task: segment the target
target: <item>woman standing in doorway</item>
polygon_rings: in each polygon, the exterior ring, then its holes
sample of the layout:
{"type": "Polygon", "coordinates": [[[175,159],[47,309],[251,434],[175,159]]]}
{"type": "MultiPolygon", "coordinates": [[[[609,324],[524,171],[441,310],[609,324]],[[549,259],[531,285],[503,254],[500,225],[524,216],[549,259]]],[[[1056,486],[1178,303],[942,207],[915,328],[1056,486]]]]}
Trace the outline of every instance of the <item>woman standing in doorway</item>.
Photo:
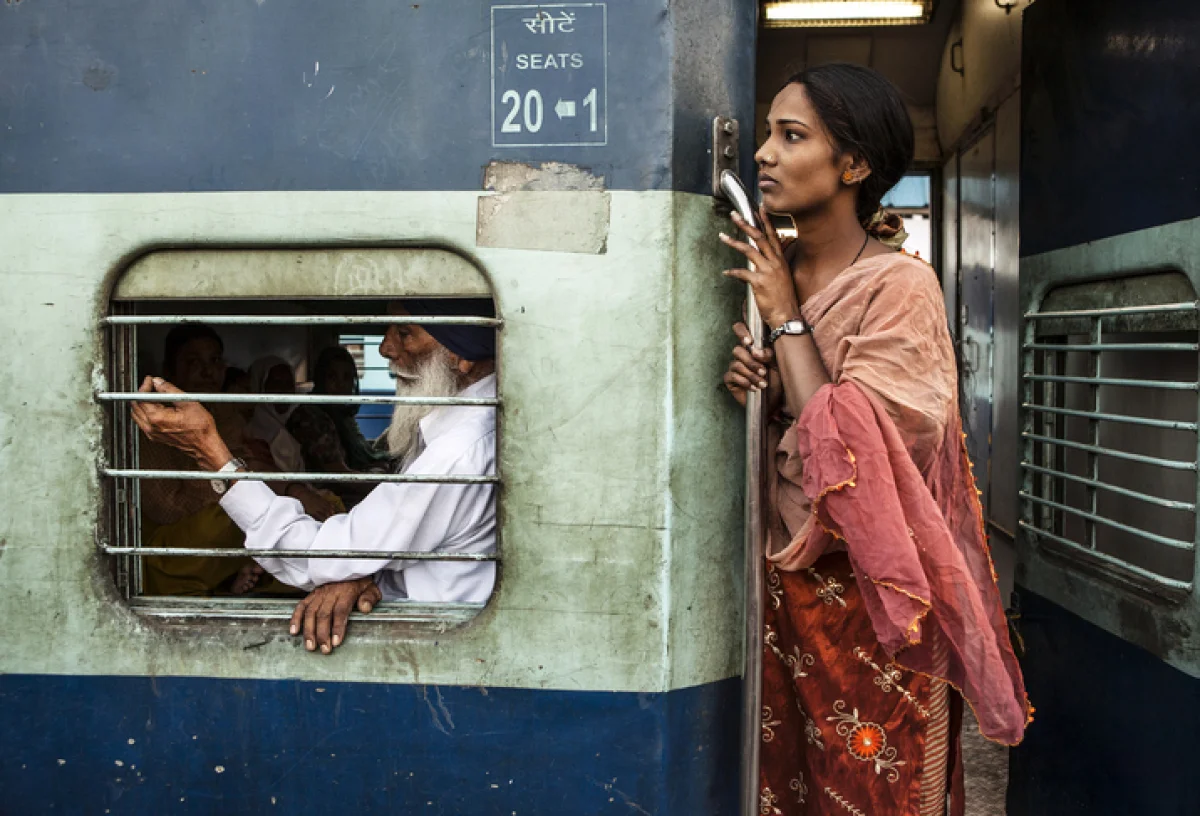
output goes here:
{"type": "Polygon", "coordinates": [[[792,218],[798,236],[785,247],[768,222],[762,231],[736,220],[757,246],[721,236],[755,266],[725,273],[751,285],[771,341],[754,350],[744,324],[734,326],[739,342],[723,382],[742,405],[749,390],[763,390],[771,422],[768,489],[760,813],[941,815],[963,809],[958,737],[962,698],[972,705],[984,736],[1013,745],[1021,739],[1031,711],[1011,646],[961,431],[955,361],[938,280],[928,265],[884,245],[869,232],[883,195],[902,178],[913,156],[913,129],[899,92],[878,74],[855,65],[827,65],[798,74],[776,95],[768,115],[768,138],[756,154],[765,223],[768,213],[792,218]]]}

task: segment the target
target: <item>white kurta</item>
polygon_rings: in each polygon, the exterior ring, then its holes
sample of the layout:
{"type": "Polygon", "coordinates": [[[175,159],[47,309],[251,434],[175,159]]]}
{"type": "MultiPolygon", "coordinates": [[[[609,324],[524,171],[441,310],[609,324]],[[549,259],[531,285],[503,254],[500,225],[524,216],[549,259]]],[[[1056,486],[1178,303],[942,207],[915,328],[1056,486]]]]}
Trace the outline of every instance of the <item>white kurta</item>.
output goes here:
{"type": "MultiPolygon", "coordinates": [[[[495,490],[494,484],[382,483],[348,513],[335,515],[322,524],[305,514],[299,501],[277,495],[262,482],[239,481],[222,497],[221,506],[246,534],[245,547],[252,550],[336,550],[491,553],[496,549],[495,490]]],[[[374,559],[323,559],[255,557],[259,564],[281,581],[306,590],[328,583],[375,575],[386,601],[399,598],[433,602],[483,602],[490,596],[495,578],[495,562],[452,562],[374,559]]],[[[403,472],[430,475],[494,475],[496,450],[495,408],[455,406],[434,408],[419,424],[425,449],[403,472]]],[[[497,389],[494,373],[463,390],[461,397],[494,397],[497,389]]]]}

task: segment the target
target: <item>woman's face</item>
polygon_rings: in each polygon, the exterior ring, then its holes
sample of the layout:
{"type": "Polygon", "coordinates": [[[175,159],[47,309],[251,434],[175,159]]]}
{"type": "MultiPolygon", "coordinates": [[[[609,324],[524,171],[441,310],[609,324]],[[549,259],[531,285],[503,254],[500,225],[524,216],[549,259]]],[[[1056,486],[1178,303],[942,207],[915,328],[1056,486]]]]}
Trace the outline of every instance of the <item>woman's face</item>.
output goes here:
{"type": "Polygon", "coordinates": [[[176,355],[172,369],[172,374],[175,384],[184,391],[196,393],[215,393],[220,391],[222,387],[226,368],[220,343],[208,337],[197,337],[182,345],[176,355]]]}
{"type": "Polygon", "coordinates": [[[295,394],[295,382],[290,368],[285,365],[275,365],[268,373],[264,380],[262,392],[270,394],[295,394]]]}
{"type": "Polygon", "coordinates": [[[851,192],[842,182],[841,175],[852,164],[852,157],[840,155],[811,104],[803,84],[793,83],[783,88],[774,99],[767,118],[767,138],[754,156],[759,169],[759,186],[765,208],[772,213],[797,215],[822,209],[837,195],[851,192]]]}

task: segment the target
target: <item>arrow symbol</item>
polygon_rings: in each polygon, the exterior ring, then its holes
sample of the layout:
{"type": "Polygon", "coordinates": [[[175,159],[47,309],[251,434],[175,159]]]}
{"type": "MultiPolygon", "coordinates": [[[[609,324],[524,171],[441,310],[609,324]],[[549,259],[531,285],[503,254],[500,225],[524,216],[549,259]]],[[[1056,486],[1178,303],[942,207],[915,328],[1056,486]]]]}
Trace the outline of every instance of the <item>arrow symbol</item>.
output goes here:
{"type": "Polygon", "coordinates": [[[573,118],[576,114],[576,104],[574,101],[559,99],[555,106],[555,112],[560,119],[567,118],[573,118]]]}

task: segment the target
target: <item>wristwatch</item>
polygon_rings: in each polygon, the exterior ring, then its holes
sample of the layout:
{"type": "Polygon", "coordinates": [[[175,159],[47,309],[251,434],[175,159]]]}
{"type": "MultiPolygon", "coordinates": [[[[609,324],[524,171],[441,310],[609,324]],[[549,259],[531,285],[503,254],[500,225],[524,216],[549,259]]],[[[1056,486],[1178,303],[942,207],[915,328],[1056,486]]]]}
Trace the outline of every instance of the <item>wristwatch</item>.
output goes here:
{"type": "Polygon", "coordinates": [[[797,317],[786,321],[770,332],[767,343],[774,344],[778,338],[784,335],[795,335],[797,336],[811,333],[811,326],[801,317],[797,317]]]}
{"type": "MultiPolygon", "coordinates": [[[[220,473],[224,473],[235,472],[241,470],[246,470],[247,466],[244,461],[238,458],[233,458],[215,472],[220,473]]],[[[219,479],[213,479],[209,482],[216,495],[222,495],[228,490],[228,481],[219,479]]]]}

